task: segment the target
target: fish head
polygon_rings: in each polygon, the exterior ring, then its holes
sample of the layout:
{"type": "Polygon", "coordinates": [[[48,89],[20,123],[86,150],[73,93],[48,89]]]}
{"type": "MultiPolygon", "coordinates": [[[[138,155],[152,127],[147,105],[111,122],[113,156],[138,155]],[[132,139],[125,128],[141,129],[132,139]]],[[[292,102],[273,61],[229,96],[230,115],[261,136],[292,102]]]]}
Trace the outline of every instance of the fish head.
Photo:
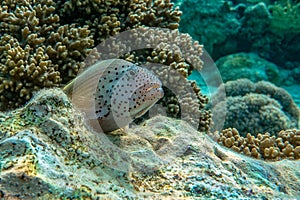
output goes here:
{"type": "Polygon", "coordinates": [[[132,118],[136,118],[141,116],[147,112],[156,102],[164,96],[164,93],[162,88],[162,84],[160,80],[148,70],[144,68],[139,67],[138,70],[138,77],[135,81],[133,85],[135,89],[131,96],[129,100],[129,112],[132,118]]]}
{"type": "Polygon", "coordinates": [[[141,116],[147,112],[158,100],[162,98],[164,94],[161,81],[150,71],[148,69],[134,65],[131,65],[126,71],[115,85],[112,94],[112,107],[113,113],[116,118],[127,118],[132,120],[137,118],[141,116]]]}

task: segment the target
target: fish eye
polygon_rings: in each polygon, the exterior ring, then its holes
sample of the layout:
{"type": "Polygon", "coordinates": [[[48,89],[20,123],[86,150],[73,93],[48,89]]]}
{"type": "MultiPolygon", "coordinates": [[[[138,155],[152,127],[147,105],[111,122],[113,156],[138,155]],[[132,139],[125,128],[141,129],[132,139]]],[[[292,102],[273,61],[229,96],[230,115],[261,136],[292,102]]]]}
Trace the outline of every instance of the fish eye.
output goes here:
{"type": "Polygon", "coordinates": [[[131,76],[134,76],[135,74],[136,73],[132,70],[129,72],[131,76]]]}
{"type": "Polygon", "coordinates": [[[129,78],[133,78],[137,76],[137,70],[133,68],[131,70],[130,68],[126,74],[127,77],[129,78]]]}

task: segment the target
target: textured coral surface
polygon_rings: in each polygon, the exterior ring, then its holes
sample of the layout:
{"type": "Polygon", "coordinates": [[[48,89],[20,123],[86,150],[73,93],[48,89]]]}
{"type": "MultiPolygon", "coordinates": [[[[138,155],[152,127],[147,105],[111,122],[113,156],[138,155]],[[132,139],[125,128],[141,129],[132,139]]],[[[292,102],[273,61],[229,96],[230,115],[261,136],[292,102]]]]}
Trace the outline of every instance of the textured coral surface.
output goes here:
{"type": "Polygon", "coordinates": [[[225,82],[234,80],[242,78],[246,78],[254,82],[257,82],[262,80],[271,82],[277,85],[280,85],[286,82],[292,76],[293,72],[286,74],[282,73],[282,71],[279,71],[278,66],[273,63],[266,60],[260,57],[254,53],[235,53],[237,54],[232,54],[222,57],[216,61],[216,65],[217,65],[222,77],[222,80],[225,82]]]}
{"type": "Polygon", "coordinates": [[[229,81],[222,86],[225,88],[227,99],[218,103],[215,108],[217,113],[226,113],[225,119],[224,128],[234,127],[239,131],[241,135],[245,136],[249,133],[256,135],[259,133],[263,133],[268,132],[272,135],[276,135],[279,131],[292,128],[299,128],[299,121],[300,111],[290,95],[283,89],[265,81],[261,81],[254,83],[247,79],[239,79],[235,81],[229,81]]]}
{"type": "Polygon", "coordinates": [[[0,29],[1,33],[0,38],[0,110],[10,110],[20,106],[30,99],[33,93],[43,88],[55,87],[63,85],[75,77],[80,67],[84,65],[83,61],[90,52],[92,48],[105,39],[122,31],[143,26],[152,26],[172,29],[177,29],[181,13],[169,0],[162,1],[158,0],[154,1],[116,1],[108,0],[104,1],[94,0],[79,1],[73,0],[66,1],[52,0],[35,0],[17,1],[6,0],[2,2],[0,10],[0,29]]]}
{"type": "Polygon", "coordinates": [[[216,62],[220,70],[224,82],[230,80],[234,80],[238,78],[247,78],[253,81],[265,80],[273,83],[288,90],[291,94],[300,107],[298,91],[300,87],[299,82],[300,62],[299,58],[300,46],[300,22],[299,18],[300,14],[300,2],[292,0],[280,0],[276,1],[262,0],[240,0],[236,1],[232,0],[225,1],[221,0],[204,1],[190,0],[176,0],[175,3],[179,6],[183,13],[181,19],[179,29],[181,32],[188,33],[195,39],[201,43],[216,62]]]}
{"type": "Polygon", "coordinates": [[[260,133],[256,136],[249,133],[245,136],[241,136],[239,132],[234,128],[223,129],[221,133],[215,133],[216,138],[219,143],[237,152],[259,159],[278,161],[286,158],[294,160],[294,159],[299,160],[300,158],[300,131],[295,129],[290,129],[283,131],[283,130],[278,133],[277,136],[271,136],[270,133],[266,133],[262,134],[260,133]]]}
{"type": "Polygon", "coordinates": [[[56,13],[57,9],[54,1],[48,1],[44,0],[36,1],[27,0],[25,1],[3,1],[0,10],[0,29],[1,33],[0,38],[0,110],[9,110],[18,107],[22,105],[31,98],[32,93],[42,88],[53,87],[59,86],[61,83],[65,83],[74,78],[81,64],[80,64],[90,51],[94,44],[94,41],[91,36],[87,26],[79,26],[75,24],[60,24],[60,16],[56,13]]]}
{"type": "Polygon", "coordinates": [[[93,132],[86,127],[82,115],[75,110],[65,94],[59,89],[41,90],[25,107],[9,113],[1,113],[0,140],[0,190],[1,198],[32,199],[97,199],[102,198],[143,199],[147,198],[168,199],[193,199],[197,198],[208,199],[232,198],[241,199],[270,199],[279,198],[283,199],[294,198],[300,195],[299,191],[299,161],[293,161],[267,162],[246,157],[228,150],[214,142],[205,134],[198,132],[185,122],[160,116],[155,117],[147,121],[141,126],[133,126],[126,130],[122,130],[106,135],[93,132]]]}
{"type": "Polygon", "coordinates": [[[300,137],[299,127],[300,123],[300,111],[290,95],[285,90],[265,81],[261,81],[254,83],[247,79],[239,79],[235,81],[229,81],[223,85],[225,89],[227,97],[225,101],[219,102],[214,108],[216,113],[226,113],[224,125],[224,130],[214,133],[215,140],[221,144],[236,151],[252,157],[268,160],[280,160],[285,158],[296,159],[300,159],[299,155],[300,145],[299,141],[300,137]]]}
{"type": "Polygon", "coordinates": [[[241,52],[255,52],[260,56],[286,68],[292,63],[295,67],[299,65],[299,59],[300,41],[299,37],[300,29],[300,6],[299,1],[295,0],[262,1],[244,0],[229,0],[225,1],[221,0],[202,1],[194,0],[178,0],[176,1],[183,13],[179,27],[180,31],[189,33],[195,39],[204,45],[215,60],[225,55],[241,52]]]}
{"type": "Polygon", "coordinates": [[[182,34],[177,30],[182,12],[168,0],[124,1],[107,0],[103,1],[95,0],[78,1],[74,0],[65,1],[55,0],[38,0],[14,1],[8,0],[2,2],[0,14],[0,110],[5,111],[17,108],[25,104],[35,92],[43,88],[59,87],[63,86],[76,77],[78,71],[88,66],[97,60],[120,57],[129,61],[140,64],[148,62],[169,66],[163,70],[157,67],[156,72],[165,80],[165,84],[174,85],[174,81],[181,81],[175,91],[182,91],[181,95],[167,92],[160,104],[166,107],[170,116],[181,117],[193,122],[200,130],[208,130],[211,122],[210,112],[203,109],[208,99],[202,95],[200,90],[195,83],[188,82],[184,79],[195,69],[201,70],[202,65],[201,56],[203,47],[192,39],[188,34],[182,34]],[[131,29],[132,35],[119,41],[113,40],[110,44],[107,40],[113,36],[117,37],[120,33],[131,29]],[[187,95],[183,88],[192,88],[194,97],[187,95]],[[182,109],[190,110],[189,115],[181,116],[182,109]],[[154,32],[146,27],[157,27],[163,30],[154,32]],[[141,44],[150,45],[137,50],[133,49],[141,44]],[[88,54],[91,59],[91,63],[87,61],[88,54]]]}

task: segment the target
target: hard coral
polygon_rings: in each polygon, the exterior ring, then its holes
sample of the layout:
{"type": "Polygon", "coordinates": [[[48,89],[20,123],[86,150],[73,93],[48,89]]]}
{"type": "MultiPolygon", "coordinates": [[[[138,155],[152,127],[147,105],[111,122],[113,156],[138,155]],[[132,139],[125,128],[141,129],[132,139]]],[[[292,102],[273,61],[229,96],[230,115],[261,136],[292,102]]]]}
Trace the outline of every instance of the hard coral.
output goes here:
{"type": "MultiPolygon", "coordinates": [[[[198,126],[200,113],[199,109],[204,107],[207,102],[207,98],[202,95],[199,88],[194,83],[193,86],[180,76],[187,77],[195,69],[201,70],[202,62],[199,57],[202,53],[202,46],[194,42],[188,34],[180,34],[178,30],[173,30],[178,28],[181,14],[178,8],[173,8],[173,4],[168,0],[150,0],[144,1],[140,0],[122,1],[102,1],[99,5],[99,1],[91,0],[83,1],[58,1],[58,4],[65,8],[58,12],[62,19],[67,23],[69,19],[75,19],[75,23],[82,25],[87,24],[90,28],[95,42],[103,42],[107,43],[107,38],[129,29],[136,28],[139,30],[130,30],[133,34],[119,42],[113,41],[112,43],[97,47],[100,55],[98,59],[114,58],[121,51],[126,53],[120,56],[129,61],[140,64],[146,62],[162,64],[170,67],[167,69],[153,69],[162,77],[167,77],[167,80],[163,78],[165,85],[173,84],[180,79],[182,83],[178,85],[177,91],[184,91],[183,88],[188,87],[193,87],[197,97],[194,98],[181,96],[176,98],[174,94],[167,93],[162,103],[168,108],[167,112],[171,116],[179,117],[182,109],[179,105],[191,105],[194,115],[185,117],[194,124],[198,126]],[[139,50],[132,50],[131,47],[139,46],[141,44],[148,44],[156,47],[139,50]],[[162,30],[155,34],[152,30],[147,29],[148,26],[152,27],[167,28],[169,30],[162,30]],[[108,55],[104,55],[105,49],[109,49],[108,55]],[[174,41],[170,46],[170,41],[174,41]],[[88,17],[85,13],[89,13],[88,17]]],[[[205,112],[201,119],[201,123],[206,131],[210,123],[209,113],[205,112]]]]}
{"type": "Polygon", "coordinates": [[[260,132],[257,136],[252,135],[249,133],[245,136],[241,136],[237,129],[233,128],[223,129],[220,133],[215,133],[217,136],[217,141],[223,145],[234,150],[234,151],[256,158],[275,161],[280,160],[285,158],[292,159],[300,159],[300,130],[293,129],[283,130],[278,133],[277,136],[272,136],[268,133],[261,134],[260,132]]]}
{"type": "Polygon", "coordinates": [[[76,76],[79,67],[83,66],[83,61],[94,45],[94,40],[99,43],[110,36],[130,28],[135,28],[141,26],[150,26],[167,27],[173,29],[177,29],[181,13],[177,8],[173,10],[173,5],[169,0],[163,1],[119,1],[109,0],[61,1],[43,0],[35,1],[31,0],[21,1],[14,1],[8,0],[3,2],[0,12],[0,29],[2,34],[0,40],[0,95],[1,97],[0,110],[5,110],[12,109],[24,104],[27,100],[31,98],[33,92],[45,87],[59,86],[66,83],[76,76]]]}
{"type": "Polygon", "coordinates": [[[87,64],[83,62],[87,54],[92,52],[98,59],[108,59],[91,50],[95,43],[106,41],[109,36],[114,36],[120,32],[128,29],[151,26],[162,28],[168,28],[168,31],[160,31],[157,35],[145,29],[143,35],[136,39],[129,38],[121,44],[115,43],[107,48],[113,57],[119,56],[130,61],[138,63],[152,62],[169,66],[167,70],[156,69],[157,73],[167,78],[165,84],[174,84],[178,79],[182,80],[176,90],[181,91],[185,88],[191,88],[190,96],[174,94],[166,95],[164,101],[170,115],[178,117],[182,111],[191,109],[191,115],[182,117],[191,121],[195,125],[200,123],[207,131],[210,123],[210,113],[199,111],[207,102],[207,98],[201,94],[200,90],[195,84],[184,79],[195,69],[201,69],[202,63],[200,56],[202,52],[202,46],[192,40],[188,34],[179,34],[177,29],[181,14],[178,8],[173,8],[173,4],[168,0],[141,1],[137,0],[126,1],[104,0],[89,0],[79,1],[75,0],[63,1],[48,1],[44,0],[36,1],[11,2],[7,0],[1,10],[0,19],[2,23],[0,27],[4,34],[0,39],[1,60],[0,89],[1,102],[0,110],[12,109],[24,104],[31,97],[33,92],[45,87],[61,86],[76,76],[79,68],[87,64]],[[133,41],[139,44],[144,38],[149,45],[155,43],[155,48],[151,48],[139,50],[132,50],[128,47],[133,41]],[[125,52],[124,56],[115,54],[113,50],[125,52]],[[170,40],[174,41],[172,45],[168,45],[170,40]],[[172,70],[177,73],[172,74],[172,70]]]}
{"type": "Polygon", "coordinates": [[[83,0],[85,1],[73,0],[65,1],[57,0],[57,7],[64,7],[59,12],[59,14],[64,23],[75,23],[81,25],[88,25],[90,28],[94,37],[95,42],[99,43],[108,37],[129,29],[143,26],[156,27],[161,27],[173,29],[178,29],[181,13],[178,8],[173,9],[174,5],[168,0],[131,0],[127,1],[113,0],[83,0]]]}
{"type": "Polygon", "coordinates": [[[6,110],[15,108],[22,105],[31,98],[33,92],[45,87],[52,87],[59,86],[62,82],[66,82],[74,77],[84,57],[89,53],[90,49],[93,45],[93,40],[89,35],[89,30],[85,27],[78,28],[74,25],[66,25],[60,26],[60,17],[55,12],[55,3],[52,1],[41,0],[36,2],[31,0],[23,1],[12,1],[8,0],[3,2],[0,11],[0,30],[2,34],[0,38],[0,110],[6,110]]]}
{"type": "Polygon", "coordinates": [[[235,80],[241,78],[246,78],[254,82],[263,80],[271,82],[279,86],[283,81],[284,77],[279,71],[278,66],[273,63],[266,60],[260,57],[254,53],[237,53],[235,54],[231,54],[223,57],[217,60],[216,63],[221,74],[223,81],[226,82],[231,80],[235,80]]]}
{"type": "Polygon", "coordinates": [[[277,87],[269,82],[261,81],[257,83],[253,83],[246,79],[240,79],[236,81],[229,81],[224,85],[227,97],[226,102],[220,102],[216,108],[220,113],[227,112],[225,120],[224,128],[234,127],[239,131],[241,135],[245,137],[247,133],[251,133],[256,136],[259,133],[269,132],[270,134],[275,135],[280,131],[292,128],[298,128],[299,119],[300,113],[299,109],[291,97],[284,89],[277,87]]]}
{"type": "Polygon", "coordinates": [[[192,35],[194,39],[205,45],[206,49],[215,60],[229,54],[241,52],[254,52],[263,58],[267,59],[280,66],[285,67],[287,61],[295,62],[299,62],[300,38],[299,40],[300,22],[299,1],[295,0],[243,0],[231,1],[217,0],[207,1],[181,0],[177,3],[183,12],[179,28],[182,32],[186,32],[192,35]]]}

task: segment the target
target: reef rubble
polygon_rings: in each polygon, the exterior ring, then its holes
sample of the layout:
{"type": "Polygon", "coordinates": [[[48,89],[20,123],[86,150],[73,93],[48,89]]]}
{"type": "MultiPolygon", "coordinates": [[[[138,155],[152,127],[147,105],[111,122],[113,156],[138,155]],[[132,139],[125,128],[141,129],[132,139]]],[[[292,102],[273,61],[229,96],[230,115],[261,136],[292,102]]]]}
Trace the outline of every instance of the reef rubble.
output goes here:
{"type": "Polygon", "coordinates": [[[300,197],[300,160],[283,160],[275,162],[268,162],[248,157],[227,149],[215,142],[206,133],[198,132],[184,121],[161,116],[154,116],[140,125],[132,125],[125,129],[116,131],[110,134],[97,133],[85,124],[84,115],[74,108],[66,95],[59,89],[46,89],[38,92],[24,107],[10,112],[0,113],[0,198],[29,199],[161,199],[254,199],[284,199],[300,197]]]}

